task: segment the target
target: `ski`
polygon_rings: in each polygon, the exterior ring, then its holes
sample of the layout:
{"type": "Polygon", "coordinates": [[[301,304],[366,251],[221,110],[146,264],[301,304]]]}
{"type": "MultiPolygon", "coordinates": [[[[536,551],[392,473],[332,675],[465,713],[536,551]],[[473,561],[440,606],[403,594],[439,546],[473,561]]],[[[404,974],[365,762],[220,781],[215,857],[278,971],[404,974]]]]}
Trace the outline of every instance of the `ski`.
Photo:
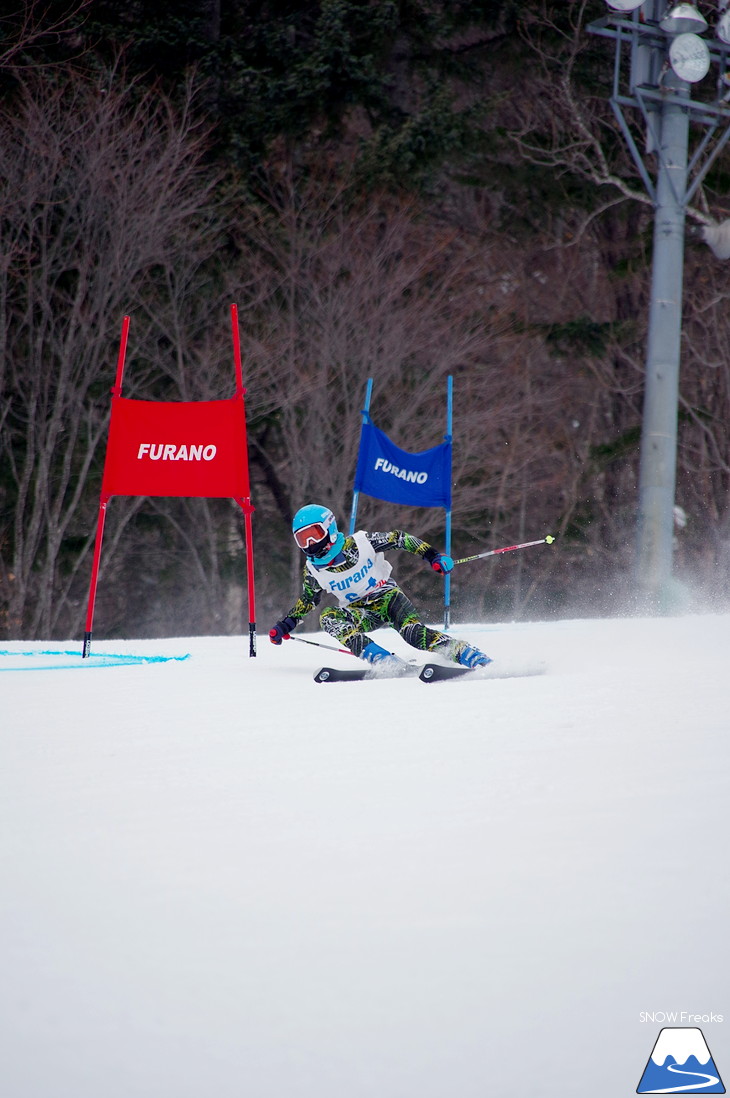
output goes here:
{"type": "Polygon", "coordinates": [[[457,665],[444,665],[429,663],[422,666],[419,676],[421,681],[426,683],[441,682],[473,676],[481,681],[539,676],[545,673],[546,665],[542,662],[530,662],[503,664],[501,660],[499,664],[490,661],[489,665],[470,668],[457,665]]]}
{"type": "Polygon", "coordinates": [[[371,671],[367,668],[358,668],[340,669],[329,667],[321,667],[314,675],[314,681],[318,683],[333,682],[338,682],[359,681],[373,676],[371,671]]]}
{"type": "Polygon", "coordinates": [[[389,673],[383,670],[376,671],[371,667],[342,668],[322,667],[314,674],[314,681],[320,683],[389,679],[418,676],[421,682],[428,683],[441,682],[473,676],[481,680],[530,677],[545,674],[545,665],[541,664],[507,667],[491,665],[471,668],[454,665],[444,665],[432,663],[421,665],[409,664],[406,669],[399,669],[394,673],[389,673]]]}
{"type": "Polygon", "coordinates": [[[420,671],[420,666],[413,664],[405,664],[391,671],[370,666],[340,669],[326,666],[319,669],[314,675],[314,681],[318,683],[346,682],[411,677],[420,671]]]}
{"type": "Polygon", "coordinates": [[[431,663],[427,663],[420,669],[419,679],[425,683],[444,681],[465,676],[474,673],[474,669],[456,665],[443,665],[431,663]]]}
{"type": "Polygon", "coordinates": [[[472,669],[455,665],[446,666],[428,663],[405,671],[399,669],[397,673],[376,672],[370,667],[341,669],[329,667],[322,667],[314,674],[314,681],[319,683],[330,682],[347,682],[380,679],[388,679],[410,677],[417,673],[420,680],[426,683],[444,681],[474,673],[472,669]]]}

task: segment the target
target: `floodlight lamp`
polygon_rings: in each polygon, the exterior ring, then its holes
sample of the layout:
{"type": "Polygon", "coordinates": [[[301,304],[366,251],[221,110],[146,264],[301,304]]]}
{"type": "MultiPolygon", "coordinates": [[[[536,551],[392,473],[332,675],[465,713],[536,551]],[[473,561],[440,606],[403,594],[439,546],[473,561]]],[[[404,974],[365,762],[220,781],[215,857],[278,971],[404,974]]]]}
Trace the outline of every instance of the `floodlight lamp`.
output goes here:
{"type": "Polygon", "coordinates": [[[659,25],[667,34],[702,33],[707,27],[707,22],[703,15],[692,4],[683,2],[671,6],[665,15],[660,21],[659,25]]]}
{"type": "Polygon", "coordinates": [[[716,25],[715,33],[719,40],[726,44],[730,44],[730,10],[723,14],[716,25]]]}
{"type": "Polygon", "coordinates": [[[708,73],[710,66],[710,53],[706,42],[696,34],[686,33],[677,36],[672,41],[669,48],[669,59],[672,70],[680,79],[689,83],[695,83],[703,79],[708,73]]]}
{"type": "Polygon", "coordinates": [[[625,13],[631,12],[642,6],[645,0],[606,0],[607,6],[616,12],[625,13]]]}

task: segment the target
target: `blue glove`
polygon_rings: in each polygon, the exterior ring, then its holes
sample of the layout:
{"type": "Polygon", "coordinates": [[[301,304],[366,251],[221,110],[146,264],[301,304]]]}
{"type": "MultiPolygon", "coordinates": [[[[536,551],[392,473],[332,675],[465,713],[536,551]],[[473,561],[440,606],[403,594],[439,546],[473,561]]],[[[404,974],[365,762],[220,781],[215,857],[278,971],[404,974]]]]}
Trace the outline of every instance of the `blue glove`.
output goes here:
{"type": "Polygon", "coordinates": [[[446,574],[451,572],[454,566],[454,562],[451,556],[440,553],[434,549],[430,549],[424,554],[424,558],[430,563],[433,570],[440,574],[446,574]]]}
{"type": "Polygon", "coordinates": [[[290,633],[297,626],[297,621],[290,616],[277,622],[269,632],[270,642],[276,645],[280,645],[283,639],[289,639],[290,633]]]}

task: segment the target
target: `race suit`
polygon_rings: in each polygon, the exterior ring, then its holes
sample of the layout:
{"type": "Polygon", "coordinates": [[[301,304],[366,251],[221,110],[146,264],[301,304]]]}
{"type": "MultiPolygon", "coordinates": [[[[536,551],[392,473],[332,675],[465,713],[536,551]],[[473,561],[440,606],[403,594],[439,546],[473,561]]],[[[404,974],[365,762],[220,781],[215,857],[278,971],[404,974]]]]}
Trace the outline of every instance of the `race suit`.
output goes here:
{"type": "Polygon", "coordinates": [[[399,529],[387,532],[358,532],[346,538],[341,555],[331,564],[317,569],[315,562],[307,560],[303,572],[302,593],[287,616],[299,622],[321,601],[323,593],[330,593],[338,600],[338,606],[324,609],[319,619],[322,628],[359,657],[372,639],[366,630],[392,626],[409,645],[421,651],[439,652],[453,660],[463,643],[423,624],[415,607],[391,576],[391,566],[382,554],[389,550],[403,550],[422,558],[431,548],[430,544],[399,529]]]}

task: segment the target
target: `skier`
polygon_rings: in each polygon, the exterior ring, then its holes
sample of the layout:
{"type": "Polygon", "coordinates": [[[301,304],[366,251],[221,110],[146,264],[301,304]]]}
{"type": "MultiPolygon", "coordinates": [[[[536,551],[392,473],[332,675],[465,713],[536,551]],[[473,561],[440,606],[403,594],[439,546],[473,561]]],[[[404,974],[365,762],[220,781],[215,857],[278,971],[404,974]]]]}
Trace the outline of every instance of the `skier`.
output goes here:
{"type": "Polygon", "coordinates": [[[414,648],[430,653],[438,653],[467,668],[485,666],[492,661],[478,649],[423,624],[415,607],[391,576],[392,567],[385,558],[384,551],[401,549],[424,558],[439,575],[451,572],[454,563],[451,557],[437,551],[426,542],[400,530],[380,533],[361,531],[347,537],[339,531],[334,514],[326,507],[310,504],[297,511],[291,527],[296,543],[305,555],[302,592],[289,614],[274,625],[269,634],[272,644],[279,645],[318,603],[325,592],[335,595],[339,606],[324,609],[320,618],[321,627],[356,655],[384,670],[396,672],[406,670],[406,663],[376,643],[366,631],[390,625],[414,648]]]}

